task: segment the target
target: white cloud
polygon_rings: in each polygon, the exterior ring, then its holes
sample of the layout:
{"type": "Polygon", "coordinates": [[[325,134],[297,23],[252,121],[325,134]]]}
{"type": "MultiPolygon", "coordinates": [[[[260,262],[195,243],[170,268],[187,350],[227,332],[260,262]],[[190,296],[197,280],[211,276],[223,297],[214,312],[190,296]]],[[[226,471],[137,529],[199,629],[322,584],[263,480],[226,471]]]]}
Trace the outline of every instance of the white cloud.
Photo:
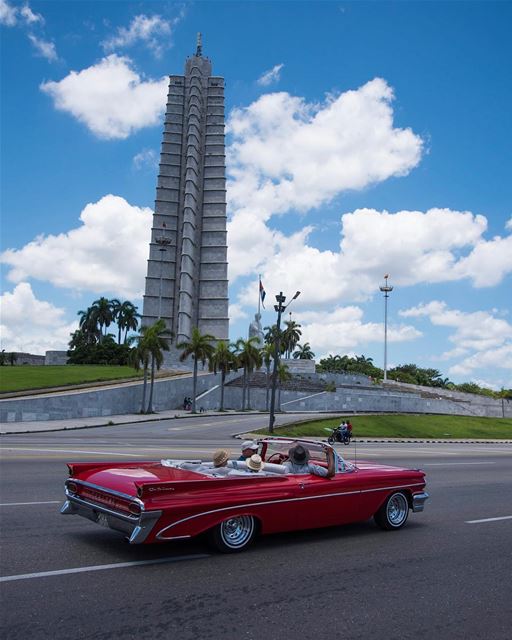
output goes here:
{"type": "Polygon", "coordinates": [[[230,210],[236,214],[248,210],[264,221],[276,213],[283,213],[293,208],[304,211],[323,204],[347,189],[360,189],[393,176],[405,175],[420,162],[423,141],[409,129],[394,128],[392,107],[393,91],[384,80],[377,78],[356,90],[329,97],[323,104],[313,104],[284,92],[264,95],[246,109],[233,109],[228,121],[228,129],[232,139],[228,152],[228,168],[230,179],[228,190],[230,210]]]}
{"type": "Polygon", "coordinates": [[[141,128],[158,124],[165,108],[168,79],[165,77],[159,80],[145,80],[134,70],[130,59],[112,54],[98,63],[79,72],[72,71],[59,82],[46,82],[41,85],[41,90],[51,96],[57,109],[68,112],[85,125],[99,138],[110,139],[123,139],[141,128]]]}
{"type": "Polygon", "coordinates": [[[280,79],[280,74],[281,70],[285,65],[282,63],[274,66],[272,69],[265,72],[260,76],[257,82],[260,86],[268,86],[279,81],[280,79]]]}
{"type": "Polygon", "coordinates": [[[466,312],[449,308],[445,302],[435,300],[400,312],[401,317],[427,317],[434,325],[455,328],[455,333],[449,337],[450,341],[456,345],[454,349],[443,354],[444,359],[463,357],[460,361],[448,369],[449,375],[467,376],[477,369],[489,368],[494,370],[499,368],[512,369],[512,325],[502,319],[486,311],[466,312]],[[471,350],[475,353],[467,355],[471,350]]]}
{"type": "MultiPolygon", "coordinates": [[[[469,376],[476,370],[489,369],[494,371],[496,369],[512,369],[512,343],[507,343],[498,348],[476,353],[450,368],[449,371],[450,375],[469,376]]],[[[508,389],[512,383],[512,379],[509,378],[505,385],[508,389]]]]}
{"type": "Polygon", "coordinates": [[[235,303],[229,305],[229,311],[228,315],[231,322],[235,322],[239,320],[248,318],[248,313],[244,311],[240,304],[235,303]]]}
{"type": "Polygon", "coordinates": [[[20,10],[20,14],[25,22],[29,25],[37,24],[37,23],[41,24],[45,23],[43,17],[39,14],[33,12],[30,8],[28,4],[25,4],[20,10]]]}
{"type": "Polygon", "coordinates": [[[22,6],[22,7],[10,5],[6,0],[0,0],[0,24],[7,26],[14,26],[18,24],[18,18],[21,18],[22,25],[33,26],[37,24],[44,25],[44,18],[39,14],[32,11],[28,3],[22,6]]]}
{"type": "Polygon", "coordinates": [[[13,282],[20,282],[32,278],[49,282],[58,287],[88,291],[132,298],[140,297],[143,291],[152,216],[152,209],[133,206],[121,197],[108,194],[95,203],[88,204],[80,214],[81,226],[66,233],[55,235],[39,236],[19,250],[11,249],[4,251],[1,257],[3,262],[11,267],[7,278],[13,282]]]}
{"type": "Polygon", "coordinates": [[[58,56],[56,50],[55,44],[52,42],[46,41],[33,35],[34,34],[29,34],[28,37],[31,42],[39,55],[45,58],[49,61],[54,61],[58,60],[58,56]]]}
{"type": "Polygon", "coordinates": [[[456,332],[450,339],[458,349],[467,349],[482,351],[499,347],[508,339],[512,339],[512,325],[505,320],[497,317],[486,311],[466,312],[449,308],[445,302],[435,300],[425,304],[421,304],[415,307],[399,312],[401,316],[406,318],[417,317],[427,317],[434,325],[454,328],[456,332]]]}
{"type": "Polygon", "coordinates": [[[15,26],[17,22],[17,16],[18,8],[11,5],[5,0],[0,0],[0,24],[7,26],[15,26]]]}
{"type": "MultiPolygon", "coordinates": [[[[339,307],[328,313],[313,311],[300,311],[302,329],[301,343],[308,342],[313,346],[317,360],[329,353],[334,354],[340,354],[367,348],[368,344],[372,342],[382,343],[384,336],[384,327],[382,323],[364,322],[362,309],[356,306],[339,307]]],[[[388,325],[388,342],[401,342],[414,340],[423,334],[412,326],[404,325],[388,325]]]]}
{"type": "Polygon", "coordinates": [[[77,320],[70,323],[65,321],[65,310],[55,306],[49,302],[38,300],[35,296],[29,283],[21,281],[12,292],[5,292],[0,298],[0,304],[2,308],[2,322],[1,326],[2,346],[6,351],[18,351],[42,354],[47,350],[66,350],[71,334],[78,326],[77,320]]]}
{"type": "Polygon", "coordinates": [[[140,42],[153,52],[156,57],[161,57],[163,51],[172,45],[171,38],[172,31],[179,18],[172,20],[166,20],[158,15],[149,16],[142,14],[133,18],[128,28],[121,27],[117,30],[117,34],[109,38],[102,43],[103,48],[107,51],[112,51],[121,48],[128,48],[140,42]]]}
{"type": "MultiPolygon", "coordinates": [[[[286,291],[300,289],[311,303],[327,308],[342,301],[363,301],[375,295],[384,273],[391,273],[392,284],[403,287],[420,284],[453,281],[470,278],[480,286],[492,286],[504,277],[512,268],[505,265],[509,258],[500,252],[504,240],[500,238],[485,242],[482,237],[487,225],[486,218],[467,212],[460,212],[447,209],[431,209],[426,212],[412,211],[387,212],[370,209],[359,209],[341,216],[339,250],[320,250],[313,246],[309,238],[314,227],[308,226],[288,237],[272,229],[253,212],[244,211],[234,216],[228,227],[230,240],[229,253],[230,282],[242,275],[262,272],[271,291],[280,287],[286,291]],[[481,269],[475,261],[470,269],[464,253],[471,256],[475,248],[484,244],[491,256],[494,247],[497,258],[494,263],[489,260],[481,269]]],[[[245,288],[240,295],[240,302],[251,305],[251,292],[245,288]]]]}
{"type": "Polygon", "coordinates": [[[158,154],[154,150],[150,149],[144,149],[135,155],[132,160],[133,167],[137,170],[141,170],[145,167],[152,169],[158,168],[158,154]]]}
{"type": "MultiPolygon", "coordinates": [[[[455,268],[455,273],[461,277],[470,277],[476,287],[485,287],[499,284],[506,275],[512,271],[512,235],[504,238],[497,236],[491,240],[478,242],[469,255],[461,259],[455,268]]],[[[512,231],[512,227],[507,224],[507,228],[512,231]]]]}

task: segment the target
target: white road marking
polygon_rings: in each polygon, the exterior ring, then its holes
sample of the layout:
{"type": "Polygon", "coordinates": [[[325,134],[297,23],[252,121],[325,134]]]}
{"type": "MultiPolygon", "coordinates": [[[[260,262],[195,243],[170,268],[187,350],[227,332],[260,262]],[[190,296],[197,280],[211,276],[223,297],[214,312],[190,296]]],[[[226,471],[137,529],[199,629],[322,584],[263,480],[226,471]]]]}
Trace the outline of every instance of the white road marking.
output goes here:
{"type": "Polygon", "coordinates": [[[127,453],[109,452],[103,452],[83,450],[54,449],[46,449],[24,448],[19,448],[9,447],[4,450],[9,451],[17,451],[21,452],[25,451],[30,452],[40,452],[63,453],[79,454],[102,455],[112,456],[114,455],[134,457],[140,457],[140,453],[134,454],[127,453]]]}
{"type": "Polygon", "coordinates": [[[64,500],[56,500],[52,501],[48,501],[30,502],[8,503],[0,503],[0,507],[13,506],[37,505],[42,504],[58,504],[62,502],[64,500]]]}
{"type": "Polygon", "coordinates": [[[469,524],[482,523],[498,521],[512,519],[512,515],[507,516],[497,517],[476,520],[466,521],[465,522],[469,524]]]}
{"type": "Polygon", "coordinates": [[[0,577],[0,582],[16,581],[21,580],[79,573],[86,572],[116,569],[138,566],[178,562],[187,560],[202,559],[210,557],[209,554],[197,554],[195,555],[189,555],[151,560],[126,562],[92,566],[81,567],[68,569],[7,576],[0,577]]]}
{"type": "Polygon", "coordinates": [[[423,466],[444,466],[465,465],[491,465],[496,464],[498,463],[494,462],[488,461],[490,462],[455,462],[433,463],[423,463],[423,466]]]}

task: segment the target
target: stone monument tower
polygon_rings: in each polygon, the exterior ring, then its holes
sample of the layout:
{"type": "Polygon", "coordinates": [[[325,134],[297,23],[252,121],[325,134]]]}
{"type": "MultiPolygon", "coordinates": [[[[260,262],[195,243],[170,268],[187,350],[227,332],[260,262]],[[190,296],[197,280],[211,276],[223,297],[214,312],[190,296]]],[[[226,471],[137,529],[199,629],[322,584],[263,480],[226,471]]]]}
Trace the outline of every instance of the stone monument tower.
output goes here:
{"type": "Polygon", "coordinates": [[[185,74],[170,76],[156,196],[144,298],[142,325],[150,325],[161,317],[174,334],[173,345],[188,340],[194,327],[219,339],[228,339],[228,300],[224,123],[224,81],[222,77],[212,75],[212,64],[202,53],[201,35],[198,34],[196,54],[186,59],[185,74]]]}

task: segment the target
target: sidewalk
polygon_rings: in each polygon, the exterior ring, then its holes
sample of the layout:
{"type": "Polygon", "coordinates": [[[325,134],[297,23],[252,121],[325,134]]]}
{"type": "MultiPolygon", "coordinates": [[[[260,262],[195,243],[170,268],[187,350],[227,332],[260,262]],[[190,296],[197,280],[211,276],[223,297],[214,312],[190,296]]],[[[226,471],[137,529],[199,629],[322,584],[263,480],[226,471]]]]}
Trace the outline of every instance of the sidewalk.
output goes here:
{"type": "MultiPolygon", "coordinates": [[[[36,421],[0,423],[0,435],[70,430],[119,425],[132,424],[142,422],[153,422],[178,418],[198,418],[208,415],[235,415],[239,412],[231,412],[227,411],[222,413],[211,411],[193,414],[189,411],[177,409],[173,409],[152,414],[129,414],[80,418],[75,418],[60,420],[36,421]]],[[[247,415],[247,411],[242,415],[247,415]]]]}

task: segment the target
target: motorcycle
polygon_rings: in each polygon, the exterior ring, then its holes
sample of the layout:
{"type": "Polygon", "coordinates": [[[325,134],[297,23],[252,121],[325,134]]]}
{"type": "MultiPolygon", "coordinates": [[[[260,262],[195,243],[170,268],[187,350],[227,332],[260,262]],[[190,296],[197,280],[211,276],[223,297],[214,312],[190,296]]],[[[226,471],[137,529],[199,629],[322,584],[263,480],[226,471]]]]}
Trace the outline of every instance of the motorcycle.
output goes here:
{"type": "Polygon", "coordinates": [[[352,435],[350,431],[346,429],[342,429],[339,427],[335,427],[332,431],[331,435],[328,438],[328,443],[332,445],[337,442],[345,445],[349,445],[352,435]]]}

